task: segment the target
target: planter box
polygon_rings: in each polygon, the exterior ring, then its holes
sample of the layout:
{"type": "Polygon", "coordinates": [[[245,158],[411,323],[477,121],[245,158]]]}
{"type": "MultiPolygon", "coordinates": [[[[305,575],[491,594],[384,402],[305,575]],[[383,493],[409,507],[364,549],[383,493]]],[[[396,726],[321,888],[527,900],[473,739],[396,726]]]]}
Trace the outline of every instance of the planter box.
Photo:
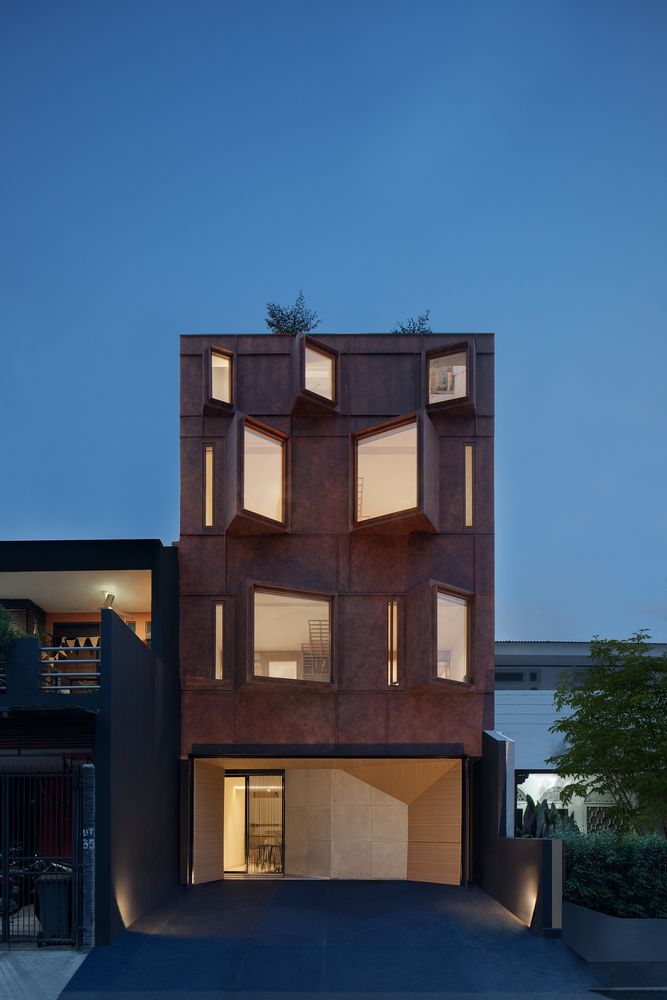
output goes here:
{"type": "Polygon", "coordinates": [[[664,962],[667,955],[667,919],[622,918],[601,913],[564,900],[563,905],[563,940],[575,951],[589,962],[664,962]]]}

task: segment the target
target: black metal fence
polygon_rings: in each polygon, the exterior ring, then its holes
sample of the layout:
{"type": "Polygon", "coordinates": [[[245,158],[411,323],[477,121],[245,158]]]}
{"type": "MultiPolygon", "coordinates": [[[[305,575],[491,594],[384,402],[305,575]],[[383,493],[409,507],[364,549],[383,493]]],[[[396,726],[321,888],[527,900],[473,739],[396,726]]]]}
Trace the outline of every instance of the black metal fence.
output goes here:
{"type": "Polygon", "coordinates": [[[10,771],[0,774],[0,940],[6,945],[21,942],[35,942],[39,944],[78,944],[81,922],[81,780],[77,765],[62,771],[10,771]]]}

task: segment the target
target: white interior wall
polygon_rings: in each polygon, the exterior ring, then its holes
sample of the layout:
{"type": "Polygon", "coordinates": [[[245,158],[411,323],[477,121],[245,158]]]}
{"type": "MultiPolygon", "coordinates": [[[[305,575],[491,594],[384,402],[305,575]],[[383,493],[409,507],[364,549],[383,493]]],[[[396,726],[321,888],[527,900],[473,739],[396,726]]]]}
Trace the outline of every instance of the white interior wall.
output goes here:
{"type": "Polygon", "coordinates": [[[285,839],[286,873],[316,877],[378,879],[405,879],[407,875],[408,805],[339,769],[309,769],[287,768],[285,779],[285,839]]]}

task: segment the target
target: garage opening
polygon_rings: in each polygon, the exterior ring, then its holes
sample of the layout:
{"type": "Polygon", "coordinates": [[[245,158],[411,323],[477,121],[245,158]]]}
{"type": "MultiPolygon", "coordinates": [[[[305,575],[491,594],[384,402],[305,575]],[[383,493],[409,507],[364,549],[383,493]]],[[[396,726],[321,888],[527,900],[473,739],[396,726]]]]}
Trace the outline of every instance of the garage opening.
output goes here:
{"type": "Polygon", "coordinates": [[[191,881],[196,884],[229,877],[268,876],[345,879],[402,879],[457,885],[462,882],[465,809],[462,798],[462,759],[322,758],[208,758],[193,761],[191,829],[191,881]]]}

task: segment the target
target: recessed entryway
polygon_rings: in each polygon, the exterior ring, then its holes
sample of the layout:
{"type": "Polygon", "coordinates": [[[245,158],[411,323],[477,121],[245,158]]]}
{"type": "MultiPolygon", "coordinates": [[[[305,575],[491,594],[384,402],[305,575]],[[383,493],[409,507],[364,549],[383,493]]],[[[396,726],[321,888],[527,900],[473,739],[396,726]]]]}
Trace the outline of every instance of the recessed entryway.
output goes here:
{"type": "Polygon", "coordinates": [[[191,879],[194,885],[229,877],[279,876],[333,879],[398,879],[460,885],[463,871],[464,817],[462,794],[462,761],[457,758],[403,759],[381,758],[214,758],[194,761],[191,879]]]}

